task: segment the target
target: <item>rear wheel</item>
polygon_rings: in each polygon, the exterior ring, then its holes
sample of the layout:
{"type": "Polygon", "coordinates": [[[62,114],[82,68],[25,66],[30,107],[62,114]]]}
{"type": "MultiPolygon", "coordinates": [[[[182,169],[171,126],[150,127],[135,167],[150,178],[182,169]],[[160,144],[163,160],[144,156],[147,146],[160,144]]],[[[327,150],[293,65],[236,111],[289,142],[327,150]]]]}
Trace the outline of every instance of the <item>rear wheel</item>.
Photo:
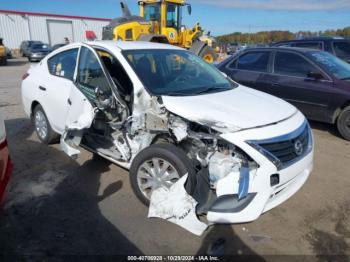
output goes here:
{"type": "Polygon", "coordinates": [[[37,105],[34,110],[33,115],[33,119],[36,133],[41,142],[45,143],[46,144],[51,144],[58,141],[59,135],[55,132],[53,131],[45,113],[41,105],[37,105]]]}
{"type": "Polygon", "coordinates": [[[195,171],[192,164],[184,152],[177,147],[171,144],[155,144],[140,152],[133,161],[130,170],[130,183],[135,194],[141,202],[147,206],[149,205],[152,192],[159,187],[169,188],[180,179],[183,175],[188,174],[188,179],[185,186],[186,189],[189,194],[193,193],[194,187],[194,182],[190,180],[194,178],[195,171]]]}
{"type": "Polygon", "coordinates": [[[343,138],[347,140],[350,140],[350,106],[349,106],[344,109],[343,110],[340,114],[337,121],[337,128],[343,138]]]}
{"type": "Polygon", "coordinates": [[[201,51],[199,54],[200,57],[208,63],[213,63],[215,62],[217,58],[217,54],[216,53],[211,47],[206,45],[201,51]]]}

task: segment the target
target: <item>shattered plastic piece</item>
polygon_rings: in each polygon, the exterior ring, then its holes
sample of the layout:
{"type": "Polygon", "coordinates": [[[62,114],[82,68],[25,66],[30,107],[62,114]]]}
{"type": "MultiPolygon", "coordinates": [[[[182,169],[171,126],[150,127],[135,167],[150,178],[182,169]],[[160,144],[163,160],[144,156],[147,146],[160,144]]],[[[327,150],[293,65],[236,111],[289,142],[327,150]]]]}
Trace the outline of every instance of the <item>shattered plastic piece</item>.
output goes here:
{"type": "Polygon", "coordinates": [[[205,231],[208,226],[204,223],[198,220],[197,216],[195,211],[197,203],[191,196],[187,194],[184,185],[187,179],[187,174],[182,177],[174,184],[168,189],[162,187],[157,189],[153,191],[150,204],[148,216],[149,218],[156,217],[164,219],[176,224],[180,226],[194,234],[200,236],[205,231]]]}
{"type": "Polygon", "coordinates": [[[240,172],[239,184],[238,195],[239,200],[246,197],[248,195],[249,183],[249,169],[250,168],[242,166],[244,167],[241,167],[240,172]]]}

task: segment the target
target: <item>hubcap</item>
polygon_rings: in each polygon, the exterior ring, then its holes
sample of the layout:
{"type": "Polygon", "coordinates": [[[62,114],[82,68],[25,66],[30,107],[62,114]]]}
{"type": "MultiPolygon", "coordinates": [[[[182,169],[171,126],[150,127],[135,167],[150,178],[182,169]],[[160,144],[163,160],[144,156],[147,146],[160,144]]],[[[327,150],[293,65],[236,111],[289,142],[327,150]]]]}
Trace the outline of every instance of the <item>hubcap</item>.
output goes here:
{"type": "Polygon", "coordinates": [[[150,199],[152,192],[156,189],[160,187],[166,188],[170,188],[180,177],[176,169],[167,161],[163,159],[159,158],[153,158],[144,162],[139,168],[137,174],[137,179],[138,185],[140,190],[147,199],[150,199]]]}
{"type": "Polygon", "coordinates": [[[41,111],[37,111],[35,115],[35,125],[36,131],[40,138],[45,139],[47,136],[48,128],[46,118],[43,112],[41,111]]]}

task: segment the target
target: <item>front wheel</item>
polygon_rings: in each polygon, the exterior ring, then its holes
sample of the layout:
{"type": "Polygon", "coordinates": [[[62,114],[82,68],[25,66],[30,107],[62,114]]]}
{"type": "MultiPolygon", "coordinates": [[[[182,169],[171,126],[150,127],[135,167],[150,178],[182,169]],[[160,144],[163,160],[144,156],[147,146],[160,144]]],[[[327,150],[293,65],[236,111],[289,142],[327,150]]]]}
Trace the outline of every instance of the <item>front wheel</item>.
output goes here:
{"type": "Polygon", "coordinates": [[[337,121],[337,128],[342,137],[347,140],[350,140],[350,106],[349,106],[344,109],[343,110],[340,114],[337,121]]]}
{"type": "Polygon", "coordinates": [[[190,194],[194,192],[194,184],[192,180],[195,175],[194,167],[184,152],[173,144],[154,144],[140,152],[133,161],[130,170],[130,180],[131,186],[135,194],[141,202],[147,206],[149,206],[152,192],[159,187],[168,188],[168,189],[182,177],[183,175],[188,174],[188,178],[185,187],[186,191],[190,194]]]}

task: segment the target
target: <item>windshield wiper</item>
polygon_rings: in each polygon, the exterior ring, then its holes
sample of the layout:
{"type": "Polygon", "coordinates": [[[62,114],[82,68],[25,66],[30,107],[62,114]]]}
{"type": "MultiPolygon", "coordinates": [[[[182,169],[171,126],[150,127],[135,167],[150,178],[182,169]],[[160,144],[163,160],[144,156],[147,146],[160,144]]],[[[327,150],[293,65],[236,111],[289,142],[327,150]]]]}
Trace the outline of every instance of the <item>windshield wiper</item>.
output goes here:
{"type": "Polygon", "coordinates": [[[232,89],[225,87],[208,87],[200,91],[195,93],[196,94],[203,94],[208,93],[214,91],[225,90],[227,91],[232,89]]]}

